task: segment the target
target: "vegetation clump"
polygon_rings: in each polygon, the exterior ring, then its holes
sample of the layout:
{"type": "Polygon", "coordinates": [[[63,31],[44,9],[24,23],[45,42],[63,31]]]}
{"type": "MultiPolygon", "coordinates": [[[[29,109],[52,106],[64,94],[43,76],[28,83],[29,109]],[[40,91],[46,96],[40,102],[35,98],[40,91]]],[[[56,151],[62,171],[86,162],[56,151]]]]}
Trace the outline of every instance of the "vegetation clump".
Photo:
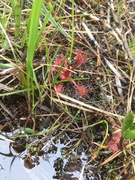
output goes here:
{"type": "MultiPolygon", "coordinates": [[[[75,65],[71,66],[68,63],[68,59],[65,59],[63,55],[61,55],[55,59],[54,64],[56,66],[52,66],[51,70],[53,71],[51,72],[59,72],[60,70],[60,74],[59,76],[60,80],[71,80],[72,83],[74,85],[78,92],[78,95],[81,97],[86,96],[86,95],[88,91],[88,90],[85,86],[77,85],[75,81],[72,79],[71,79],[72,77],[72,71],[79,66],[85,63],[86,63],[86,61],[84,57],[82,56],[82,52],[79,50],[77,53],[77,55],[75,65]],[[61,70],[61,66],[64,65],[64,66],[61,70]]],[[[55,86],[56,92],[62,92],[63,85],[65,84],[62,83],[60,83],[55,86]]]]}

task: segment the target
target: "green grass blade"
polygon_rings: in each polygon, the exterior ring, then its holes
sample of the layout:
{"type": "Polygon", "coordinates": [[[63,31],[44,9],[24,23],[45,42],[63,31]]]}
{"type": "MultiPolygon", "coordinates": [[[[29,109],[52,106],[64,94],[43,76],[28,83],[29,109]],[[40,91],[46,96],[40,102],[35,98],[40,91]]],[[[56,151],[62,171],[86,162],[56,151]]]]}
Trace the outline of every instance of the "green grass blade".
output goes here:
{"type": "Polygon", "coordinates": [[[38,43],[40,40],[43,32],[51,16],[51,14],[53,10],[54,6],[53,5],[52,9],[49,10],[51,11],[47,11],[44,21],[44,22],[40,30],[38,35],[36,44],[38,44],[38,43]]]}
{"type": "Polygon", "coordinates": [[[70,53],[70,63],[72,58],[72,54],[74,43],[74,29],[75,31],[74,23],[75,19],[74,21],[74,0],[72,0],[72,33],[71,38],[72,36],[71,40],[70,53]]]}
{"type": "MultiPolygon", "coordinates": [[[[34,85],[36,84],[36,85],[38,89],[39,90],[37,81],[35,73],[33,67],[33,59],[36,48],[36,44],[38,32],[39,20],[41,12],[43,0],[37,0],[39,1],[34,1],[33,4],[30,19],[30,26],[29,35],[27,52],[26,65],[27,81],[27,87],[30,88],[31,86],[31,92],[29,92],[28,96],[28,100],[30,104],[30,107],[32,104],[32,113],[34,110],[34,99],[35,89],[34,85]]],[[[39,92],[40,94],[40,91],[39,92]]]]}
{"type": "Polygon", "coordinates": [[[20,34],[20,29],[21,15],[21,0],[11,0],[12,10],[14,16],[15,22],[15,38],[18,38],[20,34]]]}
{"type": "MultiPolygon", "coordinates": [[[[50,13],[49,21],[53,24],[53,26],[59,30],[66,38],[70,38],[70,37],[67,33],[60,25],[61,24],[58,24],[52,16],[50,13]]],[[[48,11],[44,5],[43,8],[46,14],[48,13],[48,11]]]]}

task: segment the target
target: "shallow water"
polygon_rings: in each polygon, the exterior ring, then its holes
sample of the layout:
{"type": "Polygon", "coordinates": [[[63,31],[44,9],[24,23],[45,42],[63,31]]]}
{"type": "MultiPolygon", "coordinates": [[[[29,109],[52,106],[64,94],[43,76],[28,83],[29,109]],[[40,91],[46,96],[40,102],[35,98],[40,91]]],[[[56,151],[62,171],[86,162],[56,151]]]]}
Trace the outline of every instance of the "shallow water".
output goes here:
{"type": "MultiPolygon", "coordinates": [[[[39,157],[39,160],[40,164],[31,169],[27,169],[24,165],[24,160],[20,157],[23,157],[23,153],[19,154],[16,154],[16,153],[12,151],[12,153],[16,156],[18,156],[13,160],[14,157],[9,157],[1,155],[0,156],[0,180],[17,180],[21,179],[34,180],[50,180],[57,179],[52,177],[56,175],[54,164],[54,163],[57,158],[61,158],[61,150],[62,146],[58,146],[57,151],[57,152],[53,154],[49,154],[45,156],[41,157],[39,157]],[[12,164],[12,160],[14,162],[12,164]]],[[[0,148],[0,152],[7,154],[9,153],[9,142],[1,140],[0,139],[0,144],[1,144],[0,148]]],[[[76,172],[66,172],[66,176],[64,177],[68,177],[68,179],[72,179],[75,180],[79,179],[80,175],[80,172],[78,171],[74,171],[76,172]],[[69,174],[69,177],[68,176],[69,174]]],[[[64,160],[64,164],[66,164],[67,160],[64,160]]]]}

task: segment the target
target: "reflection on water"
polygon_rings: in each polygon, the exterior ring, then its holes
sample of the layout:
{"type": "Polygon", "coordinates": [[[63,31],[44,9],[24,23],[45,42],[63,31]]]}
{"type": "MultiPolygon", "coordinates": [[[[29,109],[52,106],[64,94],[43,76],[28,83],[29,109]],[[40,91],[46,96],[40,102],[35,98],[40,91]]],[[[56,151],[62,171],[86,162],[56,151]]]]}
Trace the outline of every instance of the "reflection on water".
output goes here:
{"type": "MultiPolygon", "coordinates": [[[[61,159],[61,153],[60,151],[62,147],[59,146],[56,153],[54,154],[49,154],[43,157],[39,157],[39,160],[40,164],[31,169],[27,169],[24,165],[24,161],[23,158],[25,155],[24,153],[18,154],[16,154],[12,149],[12,154],[14,155],[11,155],[9,147],[9,142],[1,140],[0,141],[0,152],[8,155],[9,156],[5,156],[0,154],[0,180],[24,180],[22,179],[31,180],[51,180],[55,179],[53,177],[55,174],[54,163],[56,159],[60,157],[61,159]]],[[[79,177],[80,172],[76,171],[69,174],[72,174],[72,177],[79,177]]],[[[79,178],[74,178],[77,179],[79,178]]]]}
{"type": "MultiPolygon", "coordinates": [[[[0,156],[0,180],[16,180],[20,179],[35,180],[40,180],[42,179],[47,180],[51,180],[52,175],[55,173],[53,169],[53,168],[49,162],[45,161],[41,158],[40,161],[40,165],[36,166],[32,169],[30,170],[24,167],[24,162],[21,158],[17,157],[15,159],[12,165],[10,170],[10,166],[14,157],[8,157],[1,155],[0,156]]],[[[0,152],[7,154],[9,153],[9,149],[6,147],[9,147],[9,142],[4,141],[0,141],[1,146],[0,147],[0,152]]]]}

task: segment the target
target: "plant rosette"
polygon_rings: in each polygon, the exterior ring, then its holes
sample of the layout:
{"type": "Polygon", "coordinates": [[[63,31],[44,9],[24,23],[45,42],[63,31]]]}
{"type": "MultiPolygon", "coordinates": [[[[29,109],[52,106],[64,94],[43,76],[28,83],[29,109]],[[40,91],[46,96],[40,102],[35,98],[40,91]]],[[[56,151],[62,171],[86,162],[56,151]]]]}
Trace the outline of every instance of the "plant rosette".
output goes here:
{"type": "MultiPolygon", "coordinates": [[[[75,65],[71,66],[68,63],[68,59],[63,56],[65,55],[60,55],[54,60],[54,64],[51,69],[52,72],[56,72],[56,73],[60,72],[59,79],[62,80],[67,80],[72,79],[72,71],[76,68],[85,63],[86,63],[86,59],[83,57],[82,52],[80,49],[77,53],[75,65]]],[[[76,89],[77,93],[79,96],[80,97],[85,97],[87,95],[88,91],[88,90],[85,86],[77,84],[74,80],[71,80],[71,82],[74,86],[76,89]]],[[[64,84],[63,82],[56,84],[55,87],[55,91],[58,92],[62,92],[64,84]]]]}

